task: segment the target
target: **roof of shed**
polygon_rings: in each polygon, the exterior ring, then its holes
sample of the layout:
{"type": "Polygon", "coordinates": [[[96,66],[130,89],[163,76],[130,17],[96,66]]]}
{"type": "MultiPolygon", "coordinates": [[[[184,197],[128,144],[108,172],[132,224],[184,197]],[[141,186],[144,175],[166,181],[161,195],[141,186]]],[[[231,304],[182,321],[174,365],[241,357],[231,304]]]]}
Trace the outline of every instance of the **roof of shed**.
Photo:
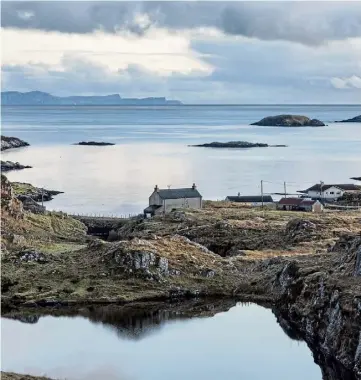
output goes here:
{"type": "Polygon", "coordinates": [[[281,198],[278,203],[282,205],[300,205],[303,200],[302,198],[281,198]]]}
{"type": "Polygon", "coordinates": [[[226,200],[227,199],[232,202],[246,203],[261,202],[262,202],[262,198],[265,203],[273,202],[273,198],[269,195],[264,195],[263,197],[261,196],[227,196],[226,200]]]}
{"type": "Polygon", "coordinates": [[[189,188],[180,188],[178,189],[159,189],[158,192],[159,196],[163,199],[172,199],[191,198],[200,198],[202,197],[200,193],[199,193],[197,189],[189,188]]]}

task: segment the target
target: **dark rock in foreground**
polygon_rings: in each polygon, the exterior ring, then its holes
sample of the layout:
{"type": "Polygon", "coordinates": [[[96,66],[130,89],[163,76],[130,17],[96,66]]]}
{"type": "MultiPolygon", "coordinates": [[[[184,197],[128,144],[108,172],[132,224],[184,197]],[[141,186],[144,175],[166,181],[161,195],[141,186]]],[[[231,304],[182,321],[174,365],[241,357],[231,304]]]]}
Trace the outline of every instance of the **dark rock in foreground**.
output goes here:
{"type": "Polygon", "coordinates": [[[286,147],[286,145],[270,145],[263,143],[252,143],[244,141],[231,141],[229,142],[215,142],[196,145],[189,145],[192,147],[200,147],[221,148],[244,148],[263,147],[286,147]]]}
{"type": "Polygon", "coordinates": [[[81,145],[98,146],[108,146],[115,145],[114,143],[102,142],[89,141],[89,142],[82,141],[82,142],[77,143],[74,145],[81,145]]]}
{"type": "Polygon", "coordinates": [[[295,115],[279,115],[275,116],[270,116],[263,119],[257,122],[251,124],[251,125],[266,126],[272,126],[293,127],[320,127],[326,125],[322,121],[315,119],[311,119],[305,116],[295,115]]]}
{"type": "Polygon", "coordinates": [[[19,170],[27,168],[32,168],[31,166],[23,165],[22,166],[19,162],[5,161],[1,161],[1,171],[4,172],[15,170],[19,170]]]}
{"type": "Polygon", "coordinates": [[[361,123],[361,115],[359,115],[353,118],[339,121],[335,121],[337,122],[341,122],[345,123],[348,122],[352,122],[361,123]]]}
{"type": "Polygon", "coordinates": [[[30,144],[18,138],[14,137],[8,137],[1,135],[1,151],[14,148],[29,146],[30,144]]]}

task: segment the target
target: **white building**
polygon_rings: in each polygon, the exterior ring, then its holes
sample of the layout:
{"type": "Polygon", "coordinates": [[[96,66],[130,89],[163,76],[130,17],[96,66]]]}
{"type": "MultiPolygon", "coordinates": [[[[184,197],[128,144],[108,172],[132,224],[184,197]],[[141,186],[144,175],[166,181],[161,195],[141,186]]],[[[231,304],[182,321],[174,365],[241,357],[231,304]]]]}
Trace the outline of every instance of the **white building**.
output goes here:
{"type": "Polygon", "coordinates": [[[309,198],[314,199],[322,199],[332,201],[336,200],[342,197],[346,193],[357,193],[361,192],[361,186],[353,184],[324,184],[320,183],[313,186],[305,190],[299,192],[306,194],[309,198]]]}
{"type": "Polygon", "coordinates": [[[195,184],[190,188],[168,189],[159,189],[157,185],[155,187],[153,192],[149,198],[149,206],[144,209],[144,215],[148,217],[161,214],[170,212],[174,209],[185,208],[189,208],[198,209],[202,208],[202,197],[200,193],[199,193],[195,184]]]}

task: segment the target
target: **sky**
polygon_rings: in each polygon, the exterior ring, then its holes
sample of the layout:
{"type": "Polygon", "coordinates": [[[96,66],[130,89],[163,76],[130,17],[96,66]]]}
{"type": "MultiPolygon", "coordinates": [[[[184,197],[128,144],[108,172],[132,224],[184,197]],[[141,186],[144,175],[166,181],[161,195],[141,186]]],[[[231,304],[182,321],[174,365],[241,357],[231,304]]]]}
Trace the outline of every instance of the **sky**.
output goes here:
{"type": "Polygon", "coordinates": [[[178,99],[185,103],[228,104],[350,104],[361,104],[361,1],[285,1],[281,2],[265,1],[229,2],[219,1],[157,2],[119,1],[3,1],[1,5],[2,91],[26,91],[39,90],[61,96],[72,95],[97,95],[118,93],[123,97],[165,96],[170,99],[178,99]]]}

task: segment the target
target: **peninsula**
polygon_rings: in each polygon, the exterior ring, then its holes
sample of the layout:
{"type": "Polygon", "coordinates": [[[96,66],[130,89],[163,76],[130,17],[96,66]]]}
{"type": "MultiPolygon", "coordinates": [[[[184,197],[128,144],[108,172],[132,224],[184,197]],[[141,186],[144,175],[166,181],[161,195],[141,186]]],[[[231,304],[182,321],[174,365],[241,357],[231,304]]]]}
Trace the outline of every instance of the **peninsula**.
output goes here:
{"type": "Polygon", "coordinates": [[[361,115],[359,115],[353,118],[343,120],[339,121],[337,121],[335,122],[342,123],[347,123],[345,122],[349,123],[352,122],[357,123],[361,123],[361,115]]]}
{"type": "Polygon", "coordinates": [[[5,92],[1,92],[1,104],[4,106],[39,106],[43,105],[82,106],[121,105],[133,106],[176,105],[181,105],[182,103],[177,100],[169,100],[164,97],[131,98],[122,98],[119,94],[115,94],[102,96],[71,96],[65,97],[55,96],[45,92],[37,91],[25,92],[25,93],[14,91],[9,91],[5,92]]]}

